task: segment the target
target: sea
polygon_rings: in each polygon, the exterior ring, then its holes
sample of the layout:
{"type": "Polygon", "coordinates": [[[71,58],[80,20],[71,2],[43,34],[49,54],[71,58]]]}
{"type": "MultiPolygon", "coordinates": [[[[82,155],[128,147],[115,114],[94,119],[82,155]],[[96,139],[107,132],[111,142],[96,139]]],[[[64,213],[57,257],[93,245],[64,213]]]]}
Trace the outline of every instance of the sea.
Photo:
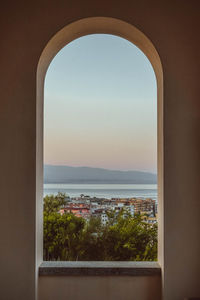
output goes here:
{"type": "Polygon", "coordinates": [[[55,195],[59,192],[66,193],[70,197],[77,197],[82,194],[87,195],[92,197],[112,199],[110,198],[127,198],[136,197],[144,199],[146,198],[150,198],[157,201],[157,184],[44,184],[43,193],[44,196],[52,194],[55,195]]]}

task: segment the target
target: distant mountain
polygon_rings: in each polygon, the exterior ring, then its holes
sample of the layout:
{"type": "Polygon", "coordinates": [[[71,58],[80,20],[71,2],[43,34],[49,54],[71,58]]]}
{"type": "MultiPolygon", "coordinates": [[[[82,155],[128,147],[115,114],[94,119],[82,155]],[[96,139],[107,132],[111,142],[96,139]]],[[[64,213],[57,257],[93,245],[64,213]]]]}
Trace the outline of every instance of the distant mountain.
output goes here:
{"type": "Polygon", "coordinates": [[[136,171],[128,171],[110,170],[101,168],[81,167],[74,167],[66,166],[44,165],[44,183],[62,183],[85,184],[107,184],[105,183],[112,184],[157,184],[157,175],[152,173],[136,171]]]}

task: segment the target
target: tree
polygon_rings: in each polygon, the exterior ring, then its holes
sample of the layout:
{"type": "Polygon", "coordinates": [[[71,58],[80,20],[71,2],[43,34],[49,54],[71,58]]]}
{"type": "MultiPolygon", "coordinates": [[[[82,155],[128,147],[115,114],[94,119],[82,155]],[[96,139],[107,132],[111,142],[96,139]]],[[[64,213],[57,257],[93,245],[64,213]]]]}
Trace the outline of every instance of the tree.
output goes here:
{"type": "Polygon", "coordinates": [[[44,212],[48,214],[50,214],[54,212],[58,212],[62,206],[66,205],[68,197],[65,193],[61,193],[59,192],[56,196],[52,195],[46,195],[44,198],[43,204],[44,212]]]}
{"type": "Polygon", "coordinates": [[[82,218],[77,217],[71,213],[60,214],[59,211],[62,206],[66,204],[67,198],[65,194],[60,193],[56,196],[46,196],[44,199],[44,260],[103,260],[118,261],[122,260],[127,261],[153,261],[157,260],[157,224],[148,224],[142,220],[140,215],[131,216],[126,210],[120,210],[117,214],[113,211],[107,213],[108,217],[108,223],[104,226],[101,225],[101,218],[91,217],[88,223],[82,218]]]}
{"type": "Polygon", "coordinates": [[[76,260],[79,246],[80,244],[81,233],[84,227],[85,222],[82,218],[78,218],[73,215],[68,213],[61,215],[59,211],[67,202],[68,197],[62,193],[58,193],[55,197],[54,195],[46,196],[44,199],[44,260],[76,260]]]}
{"type": "Polygon", "coordinates": [[[142,221],[141,217],[138,214],[134,217],[128,216],[124,217],[122,213],[117,216],[117,222],[104,228],[102,237],[103,241],[104,249],[103,253],[104,260],[112,260],[116,261],[123,260],[135,260],[139,261],[146,260],[152,260],[152,261],[157,259],[157,225],[150,225],[142,221]]]}
{"type": "Polygon", "coordinates": [[[80,243],[79,260],[88,261],[102,260],[102,249],[103,247],[101,237],[102,233],[102,229],[101,220],[99,217],[91,217],[88,223],[85,224],[85,229],[83,230],[80,243]]]}
{"type": "Polygon", "coordinates": [[[44,260],[77,260],[80,246],[80,242],[83,229],[85,224],[84,219],[77,217],[70,213],[65,214],[61,215],[57,212],[53,212],[49,214],[44,213],[44,260]]]}

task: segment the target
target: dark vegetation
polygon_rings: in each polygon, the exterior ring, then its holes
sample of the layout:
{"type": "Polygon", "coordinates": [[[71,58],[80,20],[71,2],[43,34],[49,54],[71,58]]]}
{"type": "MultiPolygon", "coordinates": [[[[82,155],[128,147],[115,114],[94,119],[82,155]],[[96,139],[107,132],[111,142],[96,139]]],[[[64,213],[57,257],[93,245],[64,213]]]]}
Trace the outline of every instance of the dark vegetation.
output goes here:
{"type": "Polygon", "coordinates": [[[56,196],[46,196],[44,199],[44,260],[78,261],[153,261],[157,260],[157,224],[151,225],[143,222],[140,215],[136,215],[132,217],[128,214],[125,218],[122,210],[117,216],[113,213],[109,213],[109,220],[106,226],[102,226],[100,218],[92,217],[88,223],[83,218],[79,218],[70,213],[61,215],[59,212],[60,208],[66,204],[66,195],[60,193],[56,196]]]}

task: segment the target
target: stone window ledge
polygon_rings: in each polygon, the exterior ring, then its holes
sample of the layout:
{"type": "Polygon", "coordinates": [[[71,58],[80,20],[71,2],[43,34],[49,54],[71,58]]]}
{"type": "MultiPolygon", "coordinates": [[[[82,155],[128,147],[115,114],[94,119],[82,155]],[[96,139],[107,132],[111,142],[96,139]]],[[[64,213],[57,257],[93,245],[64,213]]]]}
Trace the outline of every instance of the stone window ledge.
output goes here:
{"type": "Polygon", "coordinates": [[[122,261],[118,262],[102,261],[45,261],[40,265],[39,270],[39,276],[161,276],[161,268],[157,262],[127,262],[122,261]]]}

